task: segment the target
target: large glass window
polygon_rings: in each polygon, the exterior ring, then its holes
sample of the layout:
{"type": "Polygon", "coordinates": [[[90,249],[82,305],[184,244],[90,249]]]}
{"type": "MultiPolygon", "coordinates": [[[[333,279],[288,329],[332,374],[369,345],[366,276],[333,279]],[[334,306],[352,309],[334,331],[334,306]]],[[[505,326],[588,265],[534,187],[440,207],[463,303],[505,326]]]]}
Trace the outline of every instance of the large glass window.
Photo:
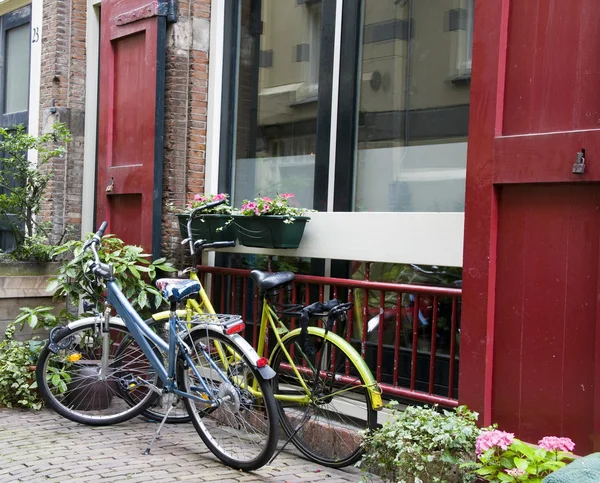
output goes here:
{"type": "Polygon", "coordinates": [[[278,193],[291,192],[295,194],[295,202],[300,206],[313,208],[320,62],[323,11],[322,2],[295,0],[242,0],[240,15],[238,77],[233,162],[233,200],[236,205],[258,195],[272,196],[278,193]]]}
{"type": "Polygon", "coordinates": [[[410,212],[421,211],[454,212],[464,210],[464,199],[470,81],[473,0],[402,0],[396,1],[364,0],[359,81],[358,116],[354,211],[393,211],[410,212]]]}
{"type": "Polygon", "coordinates": [[[29,88],[29,68],[30,46],[30,31],[29,24],[25,24],[6,31],[5,58],[5,63],[6,67],[5,72],[6,87],[5,92],[5,112],[8,113],[27,111],[28,106],[29,88]]]}

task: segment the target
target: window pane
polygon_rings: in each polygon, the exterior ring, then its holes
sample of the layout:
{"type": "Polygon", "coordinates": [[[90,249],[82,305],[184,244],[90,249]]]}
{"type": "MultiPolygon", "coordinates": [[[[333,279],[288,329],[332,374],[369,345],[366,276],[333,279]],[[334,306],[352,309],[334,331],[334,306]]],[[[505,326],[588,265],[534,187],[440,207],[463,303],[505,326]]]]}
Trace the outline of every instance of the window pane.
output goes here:
{"type": "Polygon", "coordinates": [[[404,0],[393,2],[366,0],[364,8],[356,170],[355,211],[464,211],[464,199],[470,81],[470,55],[472,0],[404,0]]]}
{"type": "Polygon", "coordinates": [[[293,200],[300,206],[313,207],[318,81],[322,10],[321,2],[301,2],[297,0],[264,0],[260,2],[243,0],[241,16],[239,75],[234,164],[234,203],[239,206],[244,199],[250,199],[258,195],[273,196],[279,193],[291,192],[297,196],[293,200]]]}
{"type": "Polygon", "coordinates": [[[5,97],[5,113],[9,113],[25,111],[28,109],[29,79],[30,45],[30,28],[29,23],[6,31],[6,59],[5,80],[6,84],[5,97]]]}

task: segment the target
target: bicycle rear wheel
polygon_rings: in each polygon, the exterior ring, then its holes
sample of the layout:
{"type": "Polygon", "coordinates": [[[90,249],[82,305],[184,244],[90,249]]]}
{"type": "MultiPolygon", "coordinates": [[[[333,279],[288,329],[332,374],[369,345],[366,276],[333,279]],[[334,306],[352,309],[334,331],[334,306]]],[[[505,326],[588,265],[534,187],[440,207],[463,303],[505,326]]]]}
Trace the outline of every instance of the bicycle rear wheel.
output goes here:
{"type": "Polygon", "coordinates": [[[178,380],[185,391],[205,399],[219,400],[219,405],[213,408],[201,402],[187,397],[184,401],[193,423],[203,441],[218,458],[231,467],[245,471],[255,470],[267,463],[274,452],[278,438],[278,425],[276,405],[269,382],[264,379],[244,354],[230,338],[210,328],[203,328],[190,332],[190,338],[185,341],[192,350],[192,358],[194,366],[203,379],[209,393],[203,387],[197,375],[187,363],[178,364],[178,380]],[[258,384],[257,391],[251,387],[254,381],[258,384]]]}
{"type": "Polygon", "coordinates": [[[307,342],[302,350],[301,335],[297,334],[284,341],[284,345],[298,371],[300,379],[294,372],[287,358],[279,345],[274,349],[271,360],[273,369],[278,373],[273,382],[273,388],[278,405],[280,420],[282,427],[295,446],[307,457],[311,460],[329,467],[339,468],[353,464],[362,457],[361,431],[376,428],[377,414],[372,408],[368,391],[358,369],[345,349],[318,334],[307,335],[307,342]],[[299,399],[307,395],[300,378],[311,392],[309,401],[300,402],[299,399]],[[298,398],[296,402],[289,400],[294,397],[298,398]],[[320,371],[316,368],[320,362],[320,371]]]}
{"type": "Polygon", "coordinates": [[[37,363],[36,378],[39,390],[47,405],[64,417],[76,422],[91,425],[109,425],[119,423],[137,416],[157,397],[151,386],[160,388],[162,384],[153,368],[137,343],[123,325],[111,323],[108,335],[108,371],[102,375],[102,362],[104,335],[100,322],[93,317],[73,323],[55,338],[56,352],[51,351],[48,342],[41,352],[37,363]]]}

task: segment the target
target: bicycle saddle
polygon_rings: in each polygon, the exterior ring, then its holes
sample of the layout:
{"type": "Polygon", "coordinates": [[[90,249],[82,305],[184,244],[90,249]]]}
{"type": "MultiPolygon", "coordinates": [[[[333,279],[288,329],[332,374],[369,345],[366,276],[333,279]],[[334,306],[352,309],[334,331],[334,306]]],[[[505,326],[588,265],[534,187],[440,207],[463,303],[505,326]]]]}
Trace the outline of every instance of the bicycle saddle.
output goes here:
{"type": "Polygon", "coordinates": [[[163,295],[169,300],[178,302],[190,295],[199,292],[201,288],[201,285],[198,281],[182,279],[174,279],[165,278],[156,280],[155,284],[158,289],[162,291],[163,295]]]}
{"type": "Polygon", "coordinates": [[[251,273],[251,278],[257,285],[260,292],[264,292],[273,288],[290,283],[295,279],[295,274],[289,271],[283,272],[269,273],[258,270],[253,270],[251,273]]]}

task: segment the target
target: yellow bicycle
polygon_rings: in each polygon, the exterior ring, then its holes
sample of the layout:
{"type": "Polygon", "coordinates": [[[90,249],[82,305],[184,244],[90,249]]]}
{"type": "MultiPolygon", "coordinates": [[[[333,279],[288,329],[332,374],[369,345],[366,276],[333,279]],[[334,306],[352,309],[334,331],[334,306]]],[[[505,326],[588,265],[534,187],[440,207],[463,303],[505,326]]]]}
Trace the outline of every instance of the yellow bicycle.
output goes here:
{"type": "MultiPolygon", "coordinates": [[[[339,468],[355,463],[362,455],[361,432],[377,425],[377,411],[383,407],[380,389],[367,365],[351,344],[331,330],[336,321],[343,322],[352,304],[333,301],[306,306],[294,304],[278,307],[277,301],[279,292],[290,288],[296,276],[291,272],[269,273],[253,270],[250,275],[262,298],[262,313],[259,331],[257,352],[260,357],[265,356],[265,343],[268,331],[274,336],[275,342],[269,353],[269,364],[277,374],[273,380],[273,390],[277,401],[281,424],[290,441],[308,458],[323,465],[339,468]],[[300,327],[290,331],[278,316],[277,311],[284,315],[300,317],[300,327]],[[323,327],[309,326],[308,321],[321,318],[323,327]]],[[[191,321],[196,315],[216,313],[203,286],[196,297],[187,298],[185,308],[177,311],[179,319],[191,321]]],[[[188,217],[188,242],[193,257],[201,256],[203,250],[232,246],[236,242],[218,242],[208,243],[192,238],[191,221],[203,208],[198,208],[188,217]]],[[[234,370],[238,361],[234,355],[219,347],[213,349],[220,352],[223,365],[234,370]]],[[[152,315],[154,325],[168,321],[169,311],[152,315]]],[[[246,381],[249,390],[259,397],[260,392],[255,381],[246,381]]],[[[196,267],[186,269],[190,279],[200,282],[196,267]]],[[[161,407],[154,410],[160,418],[161,407]]]]}

